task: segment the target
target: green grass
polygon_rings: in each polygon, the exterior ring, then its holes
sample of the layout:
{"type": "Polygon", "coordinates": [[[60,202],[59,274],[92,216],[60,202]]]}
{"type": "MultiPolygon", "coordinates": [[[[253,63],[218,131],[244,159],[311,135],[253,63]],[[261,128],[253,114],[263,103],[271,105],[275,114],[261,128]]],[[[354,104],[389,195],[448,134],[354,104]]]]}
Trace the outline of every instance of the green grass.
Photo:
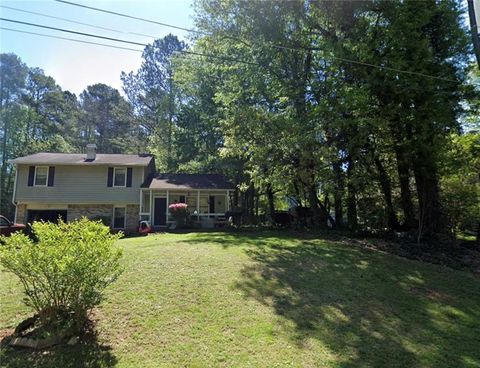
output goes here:
{"type": "MultiPolygon", "coordinates": [[[[198,367],[480,367],[480,280],[472,275],[435,265],[425,264],[374,251],[354,247],[347,243],[279,233],[235,234],[210,233],[160,235],[120,240],[125,250],[125,273],[108,291],[107,299],[98,310],[97,341],[70,347],[58,347],[47,352],[33,353],[27,350],[3,349],[0,358],[1,367],[162,367],[180,366],[198,367]]],[[[21,305],[21,289],[11,274],[0,273],[0,329],[12,328],[32,312],[21,305]]]]}

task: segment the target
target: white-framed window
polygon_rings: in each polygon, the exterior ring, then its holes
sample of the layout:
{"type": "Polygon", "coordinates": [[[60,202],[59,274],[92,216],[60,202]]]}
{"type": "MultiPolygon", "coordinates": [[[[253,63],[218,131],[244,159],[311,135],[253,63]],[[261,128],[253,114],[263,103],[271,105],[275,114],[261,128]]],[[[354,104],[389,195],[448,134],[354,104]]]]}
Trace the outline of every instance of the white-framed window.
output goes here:
{"type": "Polygon", "coordinates": [[[126,187],[127,174],[127,170],[126,168],[122,168],[118,167],[120,168],[114,168],[113,179],[113,187],[126,187]]]}
{"type": "Polygon", "coordinates": [[[142,191],[142,202],[141,213],[149,213],[150,211],[150,192],[148,191],[142,191]]]}
{"type": "Polygon", "coordinates": [[[35,167],[34,186],[47,186],[48,181],[48,177],[49,167],[47,166],[37,166],[35,167]]]}
{"type": "Polygon", "coordinates": [[[113,226],[111,226],[115,229],[125,229],[126,225],[126,207],[122,206],[115,206],[113,210],[113,226]]]}

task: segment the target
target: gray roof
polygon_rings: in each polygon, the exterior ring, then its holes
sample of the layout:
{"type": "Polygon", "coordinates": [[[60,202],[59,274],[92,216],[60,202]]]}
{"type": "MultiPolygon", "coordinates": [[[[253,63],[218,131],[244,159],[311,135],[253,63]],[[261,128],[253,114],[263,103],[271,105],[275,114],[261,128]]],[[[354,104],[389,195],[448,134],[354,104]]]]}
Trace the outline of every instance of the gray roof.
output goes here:
{"type": "Polygon", "coordinates": [[[234,186],[221,175],[217,174],[170,174],[162,173],[147,178],[145,182],[142,184],[142,188],[159,189],[234,189],[234,186]]]}
{"type": "Polygon", "coordinates": [[[97,154],[95,160],[86,160],[86,154],[53,153],[38,153],[22,157],[11,160],[11,163],[16,164],[47,165],[111,165],[134,166],[147,166],[153,158],[151,155],[145,154],[139,155],[117,154],[97,154]]]}

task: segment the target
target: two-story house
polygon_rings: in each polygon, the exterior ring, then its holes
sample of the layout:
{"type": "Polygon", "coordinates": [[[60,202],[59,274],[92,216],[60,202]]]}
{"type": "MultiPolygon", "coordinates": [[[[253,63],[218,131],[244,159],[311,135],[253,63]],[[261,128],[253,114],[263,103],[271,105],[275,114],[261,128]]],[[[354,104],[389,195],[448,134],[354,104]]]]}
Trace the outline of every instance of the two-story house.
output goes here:
{"type": "Polygon", "coordinates": [[[150,155],[97,154],[95,145],[87,145],[87,154],[47,153],[39,153],[14,159],[10,162],[16,165],[16,173],[13,197],[13,202],[16,207],[15,221],[21,223],[30,223],[37,220],[47,220],[54,221],[60,217],[68,221],[84,216],[91,219],[100,219],[109,224],[113,229],[134,232],[137,228],[140,220],[147,220],[156,228],[168,226],[172,221],[168,212],[168,206],[173,203],[187,203],[190,212],[200,225],[223,220],[225,213],[230,208],[230,195],[233,188],[222,176],[211,174],[156,174],[154,158],[150,155]]]}

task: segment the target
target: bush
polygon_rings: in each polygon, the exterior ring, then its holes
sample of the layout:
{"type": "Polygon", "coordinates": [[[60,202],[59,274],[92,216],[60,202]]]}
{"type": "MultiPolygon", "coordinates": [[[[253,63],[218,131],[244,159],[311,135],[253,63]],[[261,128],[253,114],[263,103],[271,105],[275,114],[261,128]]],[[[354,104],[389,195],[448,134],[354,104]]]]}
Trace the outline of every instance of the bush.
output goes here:
{"type": "Polygon", "coordinates": [[[105,226],[99,221],[95,222],[85,218],[69,223],[59,222],[58,224],[41,222],[36,222],[31,226],[38,242],[34,242],[24,234],[16,233],[2,239],[5,243],[0,249],[0,264],[7,270],[18,276],[23,286],[25,296],[24,300],[26,305],[33,308],[40,316],[42,323],[47,324],[59,318],[59,315],[73,315],[75,320],[75,328],[81,329],[86,320],[88,311],[101,302],[103,297],[104,289],[118,278],[121,273],[120,259],[122,254],[121,249],[113,244],[123,235],[119,234],[111,234],[109,228],[105,226]]]}
{"type": "Polygon", "coordinates": [[[187,204],[183,203],[174,203],[169,206],[169,211],[179,227],[182,227],[186,225],[188,215],[189,215],[188,211],[187,207],[188,208],[187,204]]]}

